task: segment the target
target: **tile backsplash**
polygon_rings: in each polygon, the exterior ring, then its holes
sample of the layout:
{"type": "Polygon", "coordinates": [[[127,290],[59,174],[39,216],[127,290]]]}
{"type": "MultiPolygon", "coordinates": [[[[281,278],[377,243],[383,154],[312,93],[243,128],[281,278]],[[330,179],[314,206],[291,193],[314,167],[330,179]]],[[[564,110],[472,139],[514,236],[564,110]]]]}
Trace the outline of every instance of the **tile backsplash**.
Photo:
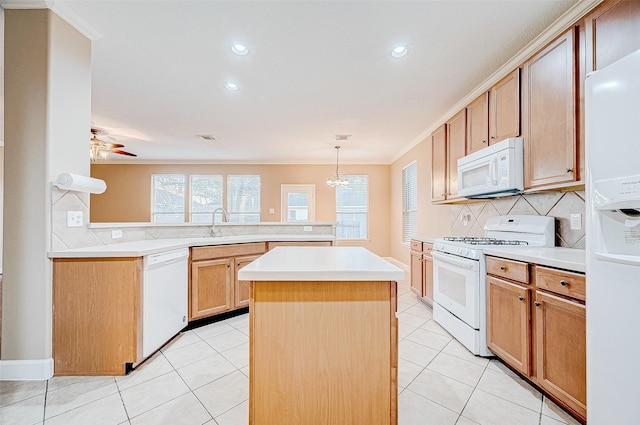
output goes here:
{"type": "Polygon", "coordinates": [[[484,201],[471,201],[465,204],[457,204],[450,207],[451,219],[450,217],[451,236],[484,236],[484,225],[489,217],[504,215],[538,215],[556,217],[556,246],[584,249],[585,245],[584,217],[585,211],[585,194],[583,190],[573,192],[550,192],[527,194],[500,198],[484,201]],[[580,214],[581,220],[581,230],[571,230],[570,225],[571,214],[580,214]]]}

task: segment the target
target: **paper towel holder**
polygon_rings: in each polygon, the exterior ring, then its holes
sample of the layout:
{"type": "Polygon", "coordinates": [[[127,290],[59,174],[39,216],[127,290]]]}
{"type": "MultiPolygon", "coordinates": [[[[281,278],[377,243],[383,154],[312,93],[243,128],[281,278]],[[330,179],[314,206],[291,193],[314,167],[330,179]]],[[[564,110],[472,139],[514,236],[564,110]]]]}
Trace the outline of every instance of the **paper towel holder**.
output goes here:
{"type": "Polygon", "coordinates": [[[70,173],[60,173],[52,183],[53,185],[63,190],[67,190],[95,194],[102,194],[106,189],[106,184],[103,180],[70,173]]]}

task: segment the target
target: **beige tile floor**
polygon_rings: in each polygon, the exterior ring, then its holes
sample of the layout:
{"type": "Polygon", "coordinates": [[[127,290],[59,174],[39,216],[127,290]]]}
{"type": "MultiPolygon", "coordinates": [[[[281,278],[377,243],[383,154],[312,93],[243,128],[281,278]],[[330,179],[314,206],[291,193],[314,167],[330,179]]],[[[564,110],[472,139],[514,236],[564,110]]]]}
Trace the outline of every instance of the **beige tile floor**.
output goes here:
{"type": "MultiPolygon", "coordinates": [[[[137,370],[125,377],[55,377],[47,381],[29,382],[0,382],[0,424],[93,425],[99,424],[244,425],[248,424],[248,316],[247,314],[182,333],[137,370]]],[[[543,425],[578,424],[572,418],[497,361],[475,357],[432,320],[431,309],[421,303],[409,289],[409,282],[399,282],[399,425],[543,425]]]]}

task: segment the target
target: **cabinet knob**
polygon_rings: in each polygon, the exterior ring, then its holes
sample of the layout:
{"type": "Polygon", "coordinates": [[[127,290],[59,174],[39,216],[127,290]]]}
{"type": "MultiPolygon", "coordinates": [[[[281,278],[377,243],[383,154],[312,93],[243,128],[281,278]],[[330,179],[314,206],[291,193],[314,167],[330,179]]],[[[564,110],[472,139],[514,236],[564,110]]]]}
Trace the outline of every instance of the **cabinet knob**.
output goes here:
{"type": "Polygon", "coordinates": [[[566,173],[571,173],[573,170],[570,168],[566,168],[566,173]]]}
{"type": "Polygon", "coordinates": [[[565,280],[561,280],[560,283],[561,285],[565,287],[568,286],[569,283],[565,280]]]}
{"type": "Polygon", "coordinates": [[[485,144],[488,142],[486,140],[482,140],[482,143],[485,144]]]}
{"type": "Polygon", "coordinates": [[[541,303],[537,301],[535,303],[534,301],[534,305],[537,307],[540,307],[541,303]]]}
{"type": "Polygon", "coordinates": [[[524,296],[520,295],[518,298],[520,301],[524,301],[524,296]]]}
{"type": "Polygon", "coordinates": [[[230,264],[227,264],[226,267],[229,268],[230,268],[230,264]]]}
{"type": "Polygon", "coordinates": [[[495,140],[495,136],[491,136],[490,138],[491,140],[495,140]]]}
{"type": "Polygon", "coordinates": [[[500,270],[502,271],[506,271],[506,266],[500,266],[500,270]]]}

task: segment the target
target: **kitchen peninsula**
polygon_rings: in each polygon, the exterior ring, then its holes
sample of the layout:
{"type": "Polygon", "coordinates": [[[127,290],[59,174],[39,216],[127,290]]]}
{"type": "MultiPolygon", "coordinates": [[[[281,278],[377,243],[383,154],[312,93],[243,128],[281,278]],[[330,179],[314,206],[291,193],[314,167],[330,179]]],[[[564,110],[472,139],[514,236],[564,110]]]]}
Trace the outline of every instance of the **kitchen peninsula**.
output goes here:
{"type": "Polygon", "coordinates": [[[396,313],[397,294],[396,281],[404,279],[404,272],[366,249],[357,247],[277,247],[239,271],[239,279],[250,281],[250,377],[249,416],[251,425],[279,423],[330,424],[360,423],[373,424],[397,424],[397,343],[398,333],[396,313]]]}

